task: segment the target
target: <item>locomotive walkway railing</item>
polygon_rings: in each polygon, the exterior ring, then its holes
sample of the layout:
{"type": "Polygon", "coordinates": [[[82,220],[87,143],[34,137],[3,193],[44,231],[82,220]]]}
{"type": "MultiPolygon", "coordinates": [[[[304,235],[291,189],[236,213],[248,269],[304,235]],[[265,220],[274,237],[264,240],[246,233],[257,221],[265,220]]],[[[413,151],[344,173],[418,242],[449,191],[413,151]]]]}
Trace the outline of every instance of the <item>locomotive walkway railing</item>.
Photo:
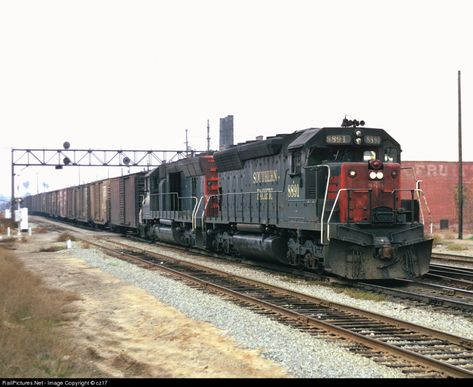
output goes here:
{"type": "MultiPolygon", "coordinates": [[[[425,218],[423,212],[420,198],[423,197],[427,210],[429,217],[429,228],[430,234],[432,234],[433,224],[432,215],[428,206],[425,194],[419,187],[420,181],[416,181],[416,189],[396,189],[392,191],[394,198],[394,203],[396,203],[397,197],[397,192],[411,192],[411,202],[415,201],[414,200],[414,193],[416,193],[419,202],[420,222],[425,226],[425,218]]],[[[412,203],[410,208],[414,208],[412,203]]]]}
{"type": "Polygon", "coordinates": [[[168,193],[162,193],[150,194],[150,200],[151,198],[150,206],[158,209],[150,210],[150,215],[158,218],[175,219],[185,221],[193,221],[194,213],[199,200],[196,196],[180,197],[177,192],[170,192],[168,193]],[[165,197],[170,197],[170,202],[166,203],[160,204],[160,197],[167,198],[165,197]],[[159,200],[151,200],[156,197],[159,200]],[[186,203],[190,203],[187,206],[186,203]]]}
{"type": "MultiPolygon", "coordinates": [[[[341,191],[342,192],[365,192],[369,194],[370,198],[369,197],[370,207],[370,213],[371,211],[371,195],[372,189],[368,188],[342,188],[338,190],[338,191],[327,221],[327,241],[330,241],[330,222],[339,199],[341,191]]],[[[348,208],[348,220],[349,218],[350,204],[348,200],[347,210],[348,208]]]]}
{"type": "Polygon", "coordinates": [[[260,225],[263,221],[267,224],[271,223],[271,219],[276,225],[279,221],[279,206],[280,194],[284,194],[284,191],[256,191],[251,192],[242,192],[219,194],[214,194],[207,197],[205,201],[201,215],[203,225],[206,218],[220,219],[221,220],[225,219],[231,221],[245,223],[245,222],[252,223],[256,220],[260,225]],[[219,215],[213,216],[205,216],[210,203],[217,203],[220,210],[219,215]],[[253,206],[258,202],[256,213],[253,206]],[[226,211],[222,211],[221,208],[226,208],[226,211]],[[271,214],[271,208],[275,209],[271,214]],[[245,215],[245,207],[247,210],[245,215]]]}
{"type": "MultiPolygon", "coordinates": [[[[369,206],[370,214],[372,214],[372,204],[371,197],[372,189],[368,188],[342,188],[337,191],[337,194],[328,218],[326,223],[327,229],[327,241],[330,241],[330,223],[332,219],[333,214],[335,210],[339,200],[341,192],[348,192],[348,202],[347,209],[348,213],[347,219],[350,219],[350,192],[366,192],[369,196],[369,206]]],[[[391,192],[393,196],[393,211],[395,212],[399,209],[397,206],[398,199],[397,192],[411,192],[411,221],[414,221],[414,195],[416,192],[419,197],[421,193],[424,197],[424,192],[416,187],[415,189],[396,189],[391,192]]],[[[425,220],[421,212],[421,222],[423,225],[425,220]]]]}

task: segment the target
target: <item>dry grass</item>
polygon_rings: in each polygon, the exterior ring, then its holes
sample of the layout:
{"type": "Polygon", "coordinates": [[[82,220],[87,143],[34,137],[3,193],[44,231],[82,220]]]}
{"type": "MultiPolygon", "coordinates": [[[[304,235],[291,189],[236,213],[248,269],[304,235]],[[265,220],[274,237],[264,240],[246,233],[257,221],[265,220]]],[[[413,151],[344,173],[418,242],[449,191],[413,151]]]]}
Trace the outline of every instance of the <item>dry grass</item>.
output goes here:
{"type": "Polygon", "coordinates": [[[49,231],[47,227],[40,226],[36,227],[31,231],[36,234],[40,234],[47,233],[49,231]]]}
{"type": "Polygon", "coordinates": [[[320,283],[320,285],[328,288],[332,290],[337,293],[346,295],[356,299],[367,300],[378,302],[386,301],[387,299],[385,295],[372,292],[361,289],[354,288],[347,285],[340,284],[336,283],[320,283]]]}
{"type": "Polygon", "coordinates": [[[453,251],[464,251],[469,250],[468,246],[467,246],[460,244],[452,242],[448,243],[447,244],[447,249],[453,251]]]}
{"type": "Polygon", "coordinates": [[[67,240],[76,241],[77,239],[76,237],[68,232],[63,232],[57,237],[56,241],[59,242],[66,242],[67,240]]]}
{"type": "Polygon", "coordinates": [[[338,293],[342,293],[351,297],[355,299],[367,300],[371,301],[378,302],[386,301],[386,295],[371,292],[360,289],[352,288],[341,285],[333,284],[332,289],[338,293]]]}
{"type": "Polygon", "coordinates": [[[0,222],[0,234],[2,235],[6,234],[8,226],[10,228],[12,232],[18,228],[18,224],[12,220],[10,219],[1,219],[0,222]]]}
{"type": "Polygon", "coordinates": [[[436,246],[442,244],[444,239],[441,235],[437,234],[433,234],[433,245],[436,246]]]}
{"type": "Polygon", "coordinates": [[[55,252],[60,251],[66,249],[66,247],[63,243],[63,245],[52,245],[48,247],[43,247],[38,250],[38,252],[55,252]]]}
{"type": "Polygon", "coordinates": [[[13,237],[5,237],[1,239],[0,238],[0,243],[3,244],[7,244],[15,242],[17,240],[13,237]]]}
{"type": "Polygon", "coordinates": [[[6,250],[16,250],[16,246],[15,245],[16,239],[12,237],[2,237],[4,238],[0,239],[0,248],[2,248],[6,250]]]}
{"type": "Polygon", "coordinates": [[[24,377],[33,378],[66,377],[73,375],[77,368],[71,357],[70,349],[75,347],[67,343],[66,339],[61,337],[67,337],[61,329],[61,325],[71,318],[71,302],[79,298],[73,294],[45,288],[40,279],[27,270],[11,251],[7,251],[0,246],[0,377],[24,377]]]}

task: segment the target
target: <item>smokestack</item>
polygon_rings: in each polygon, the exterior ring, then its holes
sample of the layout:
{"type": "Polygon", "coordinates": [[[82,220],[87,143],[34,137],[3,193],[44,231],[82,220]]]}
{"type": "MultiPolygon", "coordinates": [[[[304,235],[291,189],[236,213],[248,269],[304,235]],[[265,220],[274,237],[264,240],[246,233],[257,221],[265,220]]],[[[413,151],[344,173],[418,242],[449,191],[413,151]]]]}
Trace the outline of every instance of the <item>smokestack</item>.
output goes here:
{"type": "Polygon", "coordinates": [[[220,118],[220,133],[219,146],[219,150],[223,150],[228,148],[233,145],[234,138],[233,133],[234,132],[233,127],[233,115],[228,115],[228,116],[224,118],[220,118]]]}

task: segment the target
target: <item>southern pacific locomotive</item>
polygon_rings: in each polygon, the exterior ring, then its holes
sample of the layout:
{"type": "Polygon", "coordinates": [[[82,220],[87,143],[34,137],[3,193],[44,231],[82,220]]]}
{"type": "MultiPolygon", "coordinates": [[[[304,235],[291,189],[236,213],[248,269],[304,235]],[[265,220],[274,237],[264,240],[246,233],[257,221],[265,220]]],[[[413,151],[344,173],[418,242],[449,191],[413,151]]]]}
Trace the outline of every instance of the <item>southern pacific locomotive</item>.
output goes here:
{"type": "Polygon", "coordinates": [[[401,187],[400,145],[382,129],[359,127],[360,123],[346,120],[341,127],[312,128],[240,144],[218,152],[209,152],[162,165],[151,171],[104,180],[27,197],[24,201],[31,212],[136,233],[151,239],[233,255],[281,263],[310,270],[325,271],[350,279],[412,278],[428,272],[433,240],[425,238],[421,215],[420,190],[417,186],[406,189],[401,187]]]}

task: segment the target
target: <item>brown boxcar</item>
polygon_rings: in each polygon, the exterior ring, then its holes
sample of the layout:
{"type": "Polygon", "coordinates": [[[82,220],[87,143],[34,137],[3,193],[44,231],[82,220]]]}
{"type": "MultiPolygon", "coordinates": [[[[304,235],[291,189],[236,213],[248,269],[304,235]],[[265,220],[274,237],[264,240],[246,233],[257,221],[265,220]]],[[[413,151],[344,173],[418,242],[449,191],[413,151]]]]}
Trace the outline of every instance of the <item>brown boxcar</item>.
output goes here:
{"type": "Polygon", "coordinates": [[[65,189],[66,191],[66,217],[71,220],[75,220],[76,219],[75,210],[75,196],[77,191],[77,187],[69,187],[65,189]]]}
{"type": "Polygon", "coordinates": [[[91,219],[90,215],[89,196],[89,184],[84,184],[77,187],[78,189],[77,195],[75,203],[76,209],[76,219],[81,222],[89,223],[91,219]]]}
{"type": "Polygon", "coordinates": [[[112,178],[110,181],[110,223],[112,229],[128,229],[134,231],[138,229],[140,204],[143,199],[144,193],[144,179],[145,171],[133,174],[112,178]]]}
{"type": "Polygon", "coordinates": [[[61,218],[66,218],[67,216],[67,190],[68,189],[65,188],[58,190],[58,194],[57,198],[58,202],[58,216],[61,218]]]}
{"type": "Polygon", "coordinates": [[[97,181],[89,184],[89,198],[90,214],[91,220],[94,224],[101,225],[105,225],[109,223],[110,219],[110,179],[103,180],[97,181]]]}

